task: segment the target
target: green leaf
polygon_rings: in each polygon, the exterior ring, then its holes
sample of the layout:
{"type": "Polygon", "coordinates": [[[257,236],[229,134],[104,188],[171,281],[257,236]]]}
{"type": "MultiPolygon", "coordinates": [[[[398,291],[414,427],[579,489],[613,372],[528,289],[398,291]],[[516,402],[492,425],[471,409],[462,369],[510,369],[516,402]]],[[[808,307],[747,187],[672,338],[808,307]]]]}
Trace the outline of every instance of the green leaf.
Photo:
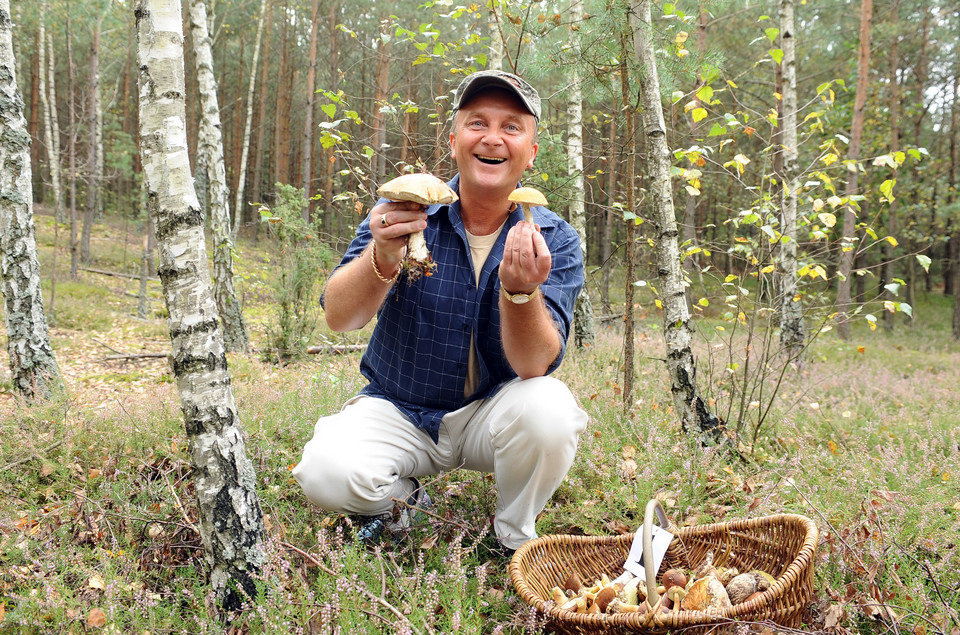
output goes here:
{"type": "Polygon", "coordinates": [[[710,104],[714,93],[714,89],[707,85],[701,86],[696,92],[696,97],[706,104],[710,104]]]}
{"type": "Polygon", "coordinates": [[[916,255],[916,259],[926,272],[929,272],[929,268],[931,263],[931,258],[927,256],[922,254],[916,255]]]}
{"type": "Polygon", "coordinates": [[[889,283],[891,284],[884,285],[884,289],[890,292],[892,295],[897,296],[900,288],[900,284],[894,283],[889,283]]]}
{"type": "Polygon", "coordinates": [[[782,63],[784,53],[783,53],[782,49],[772,49],[768,52],[774,60],[778,65],[782,63]]]}
{"type": "Polygon", "coordinates": [[[880,186],[880,192],[883,198],[884,199],[891,203],[896,199],[892,194],[893,189],[896,183],[896,179],[888,179],[883,182],[880,186]]]}
{"type": "Polygon", "coordinates": [[[709,137],[723,135],[727,133],[727,129],[721,126],[717,123],[714,123],[713,126],[708,134],[709,137]]]}
{"type": "Polygon", "coordinates": [[[319,107],[331,120],[335,117],[337,108],[335,104],[326,104],[319,107]]]}
{"type": "Polygon", "coordinates": [[[765,33],[770,42],[774,43],[780,32],[778,28],[771,27],[766,29],[765,28],[765,33]]]}
{"type": "Polygon", "coordinates": [[[912,306],[907,303],[902,302],[897,305],[898,310],[912,317],[912,306]]]}
{"type": "Polygon", "coordinates": [[[692,111],[692,117],[694,122],[698,122],[702,120],[708,116],[707,110],[703,108],[694,108],[692,111]]]}

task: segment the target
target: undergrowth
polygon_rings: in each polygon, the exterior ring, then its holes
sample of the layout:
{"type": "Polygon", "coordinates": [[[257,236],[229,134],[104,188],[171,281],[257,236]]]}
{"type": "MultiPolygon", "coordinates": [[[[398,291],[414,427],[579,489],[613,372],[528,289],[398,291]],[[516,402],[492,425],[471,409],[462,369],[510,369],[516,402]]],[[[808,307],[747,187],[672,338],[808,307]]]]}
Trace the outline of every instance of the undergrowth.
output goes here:
{"type": "MultiPolygon", "coordinates": [[[[480,544],[496,502],[491,477],[471,472],[445,473],[425,483],[436,505],[407,541],[372,551],[358,547],[350,519],[311,508],[289,474],[318,417],[336,410],[363,385],[356,353],[320,355],[276,367],[254,355],[229,357],[233,387],[266,518],[268,558],[255,599],[229,624],[214,617],[196,521],[192,472],[176,389],[165,367],[118,361],[113,373],[78,373],[82,381],[115,382],[122,396],[132,378],[152,374],[158,379],[128,398],[92,405],[76,387],[62,399],[40,406],[6,403],[0,422],[0,633],[88,632],[149,633],[267,632],[272,633],[545,633],[545,624],[515,593],[505,562],[489,556],[480,544]]],[[[573,467],[537,523],[540,534],[608,535],[636,530],[648,499],[657,497],[678,526],[793,512],[814,519],[821,533],[815,568],[815,595],[804,617],[804,630],[828,633],[869,632],[959,633],[960,625],[960,434],[956,426],[960,347],[949,341],[949,303],[930,295],[917,304],[918,324],[890,334],[859,329],[848,343],[827,332],[812,345],[802,367],[789,370],[755,445],[732,452],[698,448],[681,434],[669,394],[657,313],[651,310],[638,325],[635,389],[625,411],[622,392],[622,335],[617,327],[600,326],[595,346],[570,351],[557,376],[567,381],[591,417],[573,467]]],[[[71,326],[82,326],[91,310],[91,328],[134,319],[89,288],[90,282],[58,285],[58,299],[71,326]]],[[[239,275],[259,294],[251,312],[268,320],[269,273],[251,247],[244,249],[239,275]]],[[[703,360],[720,344],[704,319],[696,353],[703,360]]],[[[132,322],[136,333],[163,334],[163,320],[132,322]]],[[[702,372],[705,388],[722,381],[722,373],[702,372]]],[[[62,326],[54,335],[64,345],[77,334],[62,326]]],[[[325,332],[316,337],[328,344],[345,340],[325,332]]],[[[251,331],[262,336],[267,330],[255,318],[251,331]]]]}

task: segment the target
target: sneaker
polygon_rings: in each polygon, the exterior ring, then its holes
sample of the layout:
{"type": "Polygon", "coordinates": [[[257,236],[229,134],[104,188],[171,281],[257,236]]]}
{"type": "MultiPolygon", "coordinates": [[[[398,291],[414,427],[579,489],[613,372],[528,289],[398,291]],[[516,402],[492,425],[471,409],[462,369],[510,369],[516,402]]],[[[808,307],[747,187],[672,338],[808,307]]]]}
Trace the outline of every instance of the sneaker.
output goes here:
{"type": "Polygon", "coordinates": [[[479,551],[480,555],[488,558],[495,563],[501,563],[508,564],[511,560],[516,550],[505,545],[497,535],[491,531],[483,539],[480,543],[479,551]]]}
{"type": "Polygon", "coordinates": [[[414,525],[420,510],[432,508],[432,500],[416,478],[410,478],[414,487],[405,504],[395,504],[391,512],[374,516],[366,516],[360,517],[360,526],[357,533],[357,539],[368,546],[377,546],[385,535],[397,540],[404,537],[414,525]]]}

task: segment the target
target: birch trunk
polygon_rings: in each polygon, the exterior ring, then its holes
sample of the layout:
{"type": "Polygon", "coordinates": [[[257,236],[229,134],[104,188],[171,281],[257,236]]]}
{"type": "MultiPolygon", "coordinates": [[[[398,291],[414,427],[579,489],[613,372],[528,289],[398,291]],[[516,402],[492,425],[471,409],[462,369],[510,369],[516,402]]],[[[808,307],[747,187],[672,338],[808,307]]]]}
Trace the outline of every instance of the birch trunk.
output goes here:
{"type": "Polygon", "coordinates": [[[664,313],[664,334],[671,387],[675,408],[679,415],[685,432],[696,435],[701,443],[716,443],[720,437],[719,420],[708,412],[699,394],[696,382],[696,366],[691,346],[693,333],[686,301],[678,230],[672,196],[670,162],[652,32],[650,0],[641,0],[632,5],[631,19],[633,31],[635,53],[642,67],[640,79],[643,128],[647,143],[647,174],[652,207],[652,218],[656,239],[655,253],[658,272],[659,291],[664,313]]]}
{"type": "Polygon", "coordinates": [[[63,180],[61,167],[62,153],[60,142],[60,125],[57,107],[57,97],[55,79],[55,63],[53,39],[50,33],[47,33],[46,45],[48,53],[47,58],[48,68],[47,72],[48,90],[48,105],[52,130],[51,146],[53,157],[51,161],[51,177],[55,200],[55,211],[57,222],[62,222],[66,221],[63,197],[63,180]]]}
{"type": "Polygon", "coordinates": [[[780,340],[782,349],[789,357],[799,359],[805,340],[805,328],[803,318],[803,308],[797,286],[797,193],[799,189],[797,162],[798,158],[796,69],[796,50],[793,0],[780,0],[780,21],[783,83],[782,102],[783,113],[782,124],[782,172],[780,179],[782,237],[780,241],[780,254],[781,276],[780,285],[781,325],[780,340]]]}
{"type": "Polygon", "coordinates": [[[255,489],[255,473],[247,455],[232,391],[215,302],[211,293],[201,216],[191,177],[185,132],[184,69],[182,20],[179,0],[136,0],[135,9],[138,37],[140,151],[148,193],[149,210],[155,224],[159,255],[158,269],[169,317],[174,368],[196,480],[201,536],[214,590],[221,607],[234,611],[256,593],[255,578],[265,562],[263,517],[255,489]]]}
{"type": "Polygon", "coordinates": [[[81,236],[80,253],[80,262],[85,263],[91,262],[91,250],[90,245],[93,225],[99,209],[99,195],[100,181],[97,167],[100,154],[100,139],[98,123],[100,107],[99,70],[99,55],[102,14],[96,20],[90,52],[88,88],[88,162],[87,197],[81,236]]]}
{"type": "Polygon", "coordinates": [[[30,151],[31,140],[23,113],[24,103],[18,88],[12,42],[12,25],[9,0],[0,0],[0,286],[4,299],[7,346],[13,389],[29,401],[48,398],[59,383],[59,373],[50,341],[42,300],[40,272],[33,219],[32,169],[30,151]]]}
{"type": "MultiPolygon", "coordinates": [[[[626,273],[624,317],[624,327],[623,410],[624,418],[628,417],[632,404],[632,389],[635,371],[634,312],[634,304],[635,221],[629,218],[626,223],[625,252],[624,256],[626,273]]],[[[623,106],[626,144],[625,189],[626,209],[633,212],[635,204],[636,162],[636,110],[631,99],[629,66],[627,62],[629,45],[627,29],[622,29],[620,43],[621,53],[620,76],[621,99],[623,106]]]]}
{"type": "Polygon", "coordinates": [[[257,75],[261,41],[265,21],[264,19],[268,0],[261,0],[261,4],[253,55],[247,99],[247,103],[242,145],[240,155],[240,165],[237,190],[235,200],[235,209],[232,233],[232,239],[236,241],[242,221],[244,205],[244,195],[246,175],[249,154],[256,80],[257,75]]]}
{"type": "MultiPolygon", "coordinates": [[[[850,140],[848,151],[848,170],[845,194],[848,199],[858,194],[859,165],[864,123],[864,112],[866,103],[870,60],[872,9],[873,0],[862,0],[861,6],[857,80],[850,140]]],[[[849,340],[851,333],[850,322],[853,305],[851,298],[851,276],[856,246],[856,213],[852,203],[848,202],[844,209],[843,234],[841,241],[837,303],[838,335],[844,340],[849,340]]]]}
{"type": "Polygon", "coordinates": [[[223,340],[228,352],[247,352],[249,344],[241,306],[234,287],[233,259],[234,247],[230,234],[229,192],[227,188],[220,115],[205,5],[203,0],[190,0],[190,21],[201,108],[201,118],[199,128],[198,155],[204,157],[211,227],[214,246],[214,293],[223,328],[223,340]]]}
{"type": "Polygon", "coordinates": [[[72,41],[71,20],[68,14],[66,21],[66,47],[68,67],[68,84],[67,91],[69,96],[68,119],[68,155],[70,226],[70,246],[71,262],[70,275],[75,281],[78,277],[79,249],[76,178],[77,173],[76,158],[76,137],[77,131],[74,94],[75,80],[75,71],[72,50],[72,41]]]}
{"type": "MultiPolygon", "coordinates": [[[[578,234],[584,263],[587,264],[587,239],[585,205],[585,185],[583,173],[583,154],[582,95],[580,72],[575,62],[570,71],[570,88],[567,104],[567,165],[572,191],[569,209],[569,221],[578,234]]],[[[574,314],[575,344],[579,347],[591,345],[595,340],[595,331],[592,306],[587,286],[585,284],[575,303],[574,314]]],[[[578,25],[583,19],[583,3],[579,0],[571,0],[569,8],[571,22],[578,25]]],[[[570,30],[570,44],[576,57],[579,58],[580,46],[578,31],[570,30]]]]}
{"type": "Polygon", "coordinates": [[[39,41],[42,43],[38,52],[40,68],[39,86],[42,115],[44,127],[44,138],[47,152],[51,184],[54,195],[55,209],[55,217],[59,223],[63,219],[60,164],[59,127],[57,119],[55,87],[53,83],[54,71],[53,47],[52,40],[47,48],[49,38],[45,31],[44,16],[46,12],[46,2],[42,2],[41,7],[39,30],[39,41]]]}

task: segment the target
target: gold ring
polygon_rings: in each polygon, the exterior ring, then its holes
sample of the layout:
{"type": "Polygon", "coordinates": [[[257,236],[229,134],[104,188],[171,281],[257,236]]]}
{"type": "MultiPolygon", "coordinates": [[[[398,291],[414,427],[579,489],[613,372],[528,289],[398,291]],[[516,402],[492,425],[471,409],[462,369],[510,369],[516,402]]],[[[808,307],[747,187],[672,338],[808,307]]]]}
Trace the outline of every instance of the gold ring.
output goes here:
{"type": "Polygon", "coordinates": [[[380,223],[382,227],[386,227],[390,225],[387,223],[386,214],[383,214],[381,217],[380,223]]]}

